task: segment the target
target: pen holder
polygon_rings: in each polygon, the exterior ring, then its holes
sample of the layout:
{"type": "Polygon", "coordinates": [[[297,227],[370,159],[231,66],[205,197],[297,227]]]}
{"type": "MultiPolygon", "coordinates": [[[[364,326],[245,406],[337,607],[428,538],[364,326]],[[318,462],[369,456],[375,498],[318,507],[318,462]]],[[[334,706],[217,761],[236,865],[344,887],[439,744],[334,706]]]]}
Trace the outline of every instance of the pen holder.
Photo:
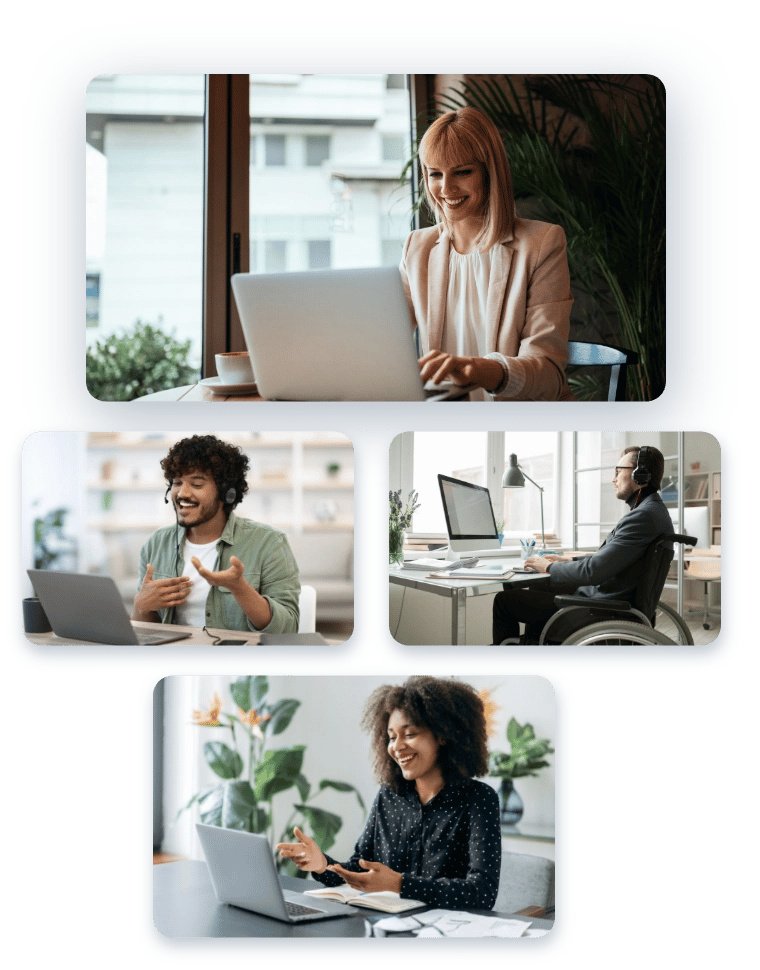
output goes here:
{"type": "Polygon", "coordinates": [[[523,558],[527,558],[531,556],[535,550],[536,545],[535,540],[530,540],[520,539],[519,541],[523,554],[523,558]]]}
{"type": "Polygon", "coordinates": [[[51,625],[38,598],[31,597],[25,598],[22,602],[24,629],[25,633],[47,633],[52,631],[51,625]]]}

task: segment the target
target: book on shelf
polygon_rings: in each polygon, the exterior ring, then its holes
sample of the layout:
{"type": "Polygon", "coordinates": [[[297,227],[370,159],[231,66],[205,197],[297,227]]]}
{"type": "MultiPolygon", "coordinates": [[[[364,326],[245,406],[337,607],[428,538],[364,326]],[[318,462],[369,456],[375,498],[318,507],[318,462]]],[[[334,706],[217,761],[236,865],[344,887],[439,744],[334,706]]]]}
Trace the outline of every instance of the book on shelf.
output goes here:
{"type": "Polygon", "coordinates": [[[398,893],[387,891],[366,893],[353,889],[345,884],[338,887],[328,887],[321,889],[305,891],[305,895],[313,896],[345,903],[351,905],[373,909],[391,913],[398,913],[425,906],[424,902],[412,899],[402,899],[398,893]]]}

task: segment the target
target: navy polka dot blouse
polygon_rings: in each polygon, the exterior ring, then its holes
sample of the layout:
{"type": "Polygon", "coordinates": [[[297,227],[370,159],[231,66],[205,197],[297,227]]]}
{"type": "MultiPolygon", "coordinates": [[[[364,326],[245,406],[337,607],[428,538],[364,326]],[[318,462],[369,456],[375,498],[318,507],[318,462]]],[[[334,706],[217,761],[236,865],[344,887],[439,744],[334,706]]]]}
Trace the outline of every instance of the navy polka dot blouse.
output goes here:
{"type": "MultiPolygon", "coordinates": [[[[492,787],[475,779],[447,785],[426,804],[422,805],[414,788],[398,793],[384,786],[378,792],[363,832],[349,861],[342,864],[345,869],[364,872],[358,864],[359,859],[380,862],[403,874],[401,897],[420,900],[436,907],[452,909],[473,908],[492,909],[497,897],[501,859],[501,839],[498,795],[492,787]]],[[[326,871],[321,874],[312,873],[315,879],[328,886],[338,886],[344,882],[337,874],[326,871]]],[[[328,865],[337,861],[328,856],[328,865]]]]}

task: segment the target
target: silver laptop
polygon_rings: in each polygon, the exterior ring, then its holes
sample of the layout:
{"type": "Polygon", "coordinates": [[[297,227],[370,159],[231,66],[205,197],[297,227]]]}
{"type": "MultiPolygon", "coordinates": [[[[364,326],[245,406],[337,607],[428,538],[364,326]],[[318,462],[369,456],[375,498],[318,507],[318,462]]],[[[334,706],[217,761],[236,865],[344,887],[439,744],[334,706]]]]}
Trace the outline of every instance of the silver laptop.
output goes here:
{"type": "Polygon", "coordinates": [[[187,638],[190,633],[138,633],[133,627],[115,583],[110,577],[28,569],[28,575],[56,636],[64,639],[113,645],[154,645],[187,638]]]}
{"type": "Polygon", "coordinates": [[[235,274],[231,281],[259,393],[268,400],[425,401],[461,397],[465,389],[451,384],[423,387],[408,307],[398,267],[387,267],[270,274],[235,274]]]}
{"type": "Polygon", "coordinates": [[[266,916],[291,923],[357,915],[356,910],[344,904],[318,899],[281,888],[271,848],[265,836],[197,823],[196,827],[208,868],[215,895],[221,901],[266,916]]]}

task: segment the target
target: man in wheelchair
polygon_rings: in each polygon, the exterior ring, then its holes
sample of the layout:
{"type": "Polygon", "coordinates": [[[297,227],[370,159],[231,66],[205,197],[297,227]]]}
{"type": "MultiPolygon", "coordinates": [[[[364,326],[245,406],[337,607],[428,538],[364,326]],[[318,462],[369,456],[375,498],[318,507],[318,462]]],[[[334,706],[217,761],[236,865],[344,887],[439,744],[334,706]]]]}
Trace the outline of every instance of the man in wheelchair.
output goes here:
{"type": "MultiPolygon", "coordinates": [[[[659,494],[664,470],[664,457],[658,449],[650,446],[630,446],[622,452],[612,480],[616,496],[630,507],[595,553],[575,560],[567,556],[552,555],[531,557],[525,565],[550,576],[549,589],[508,586],[495,597],[493,605],[493,643],[499,644],[505,641],[519,642],[521,622],[525,624],[524,642],[538,644],[547,621],[565,606],[588,603],[588,608],[570,610],[552,624],[547,642],[562,642],[579,627],[600,618],[594,615],[594,605],[609,607],[618,604],[624,613],[633,606],[646,610],[642,617],[645,623],[651,622],[672,555],[672,541],[662,543],[661,549],[654,548],[658,539],[672,537],[674,532],[670,515],[659,494]],[[555,597],[573,593],[574,599],[565,603],[555,603],[555,597]],[[646,605],[642,607],[642,593],[646,605]]],[[[635,623],[640,613],[629,616],[635,623]]]]}

